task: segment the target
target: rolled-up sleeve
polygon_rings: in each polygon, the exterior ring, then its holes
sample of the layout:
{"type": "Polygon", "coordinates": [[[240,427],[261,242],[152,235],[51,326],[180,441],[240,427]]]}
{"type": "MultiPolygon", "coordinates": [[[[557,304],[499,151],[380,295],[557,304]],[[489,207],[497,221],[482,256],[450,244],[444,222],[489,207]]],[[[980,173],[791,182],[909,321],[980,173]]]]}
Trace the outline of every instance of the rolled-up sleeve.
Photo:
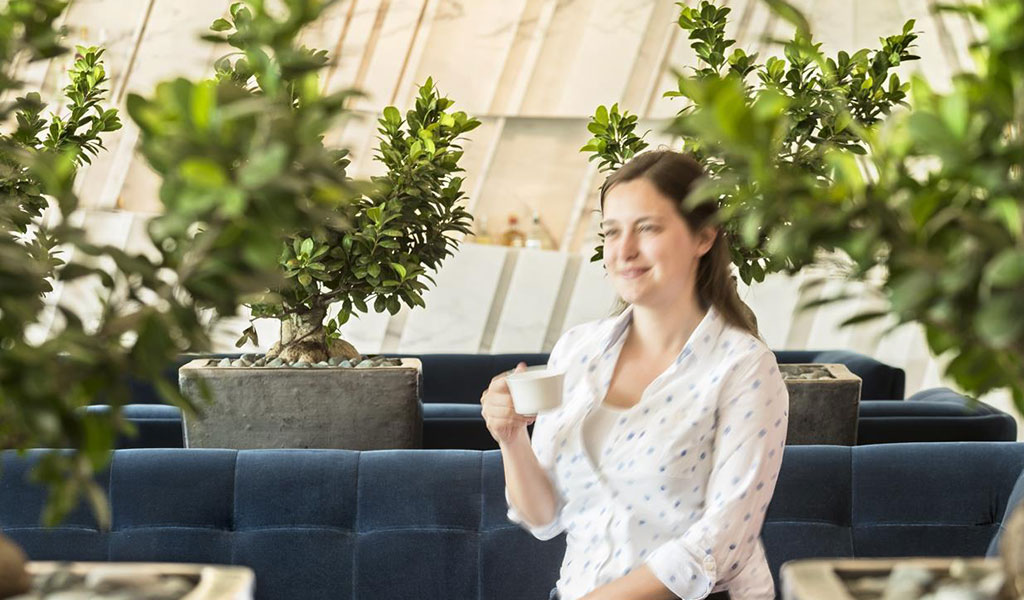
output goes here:
{"type": "MultiPolygon", "coordinates": [[[[549,540],[566,530],[561,518],[566,503],[559,491],[557,476],[554,469],[554,453],[552,448],[553,434],[549,426],[550,415],[540,414],[534,424],[531,440],[531,446],[541,465],[552,484],[557,498],[557,506],[554,519],[549,523],[535,526],[526,522],[512,504],[507,486],[505,490],[506,502],[508,506],[507,517],[510,521],[519,525],[541,540],[549,540]]],[[[549,355],[547,366],[554,370],[565,370],[566,355],[579,337],[582,328],[578,326],[565,332],[558,340],[549,355]]]]}
{"type": "Polygon", "coordinates": [[[509,521],[515,523],[526,530],[538,539],[543,541],[551,539],[562,533],[565,529],[561,519],[561,515],[565,504],[564,500],[559,496],[554,519],[550,523],[537,526],[532,525],[526,522],[512,506],[507,488],[505,494],[507,503],[509,507],[507,514],[509,521]]]}
{"type": "Polygon", "coordinates": [[[763,348],[745,364],[737,368],[722,387],[718,402],[718,418],[713,456],[715,460],[705,492],[704,514],[681,535],[656,548],[645,562],[658,579],[676,595],[684,599],[697,599],[706,597],[717,584],[728,582],[741,571],[757,545],[765,515],[775,488],[783,453],[788,423],[788,393],[774,356],[769,349],[763,348]]]}

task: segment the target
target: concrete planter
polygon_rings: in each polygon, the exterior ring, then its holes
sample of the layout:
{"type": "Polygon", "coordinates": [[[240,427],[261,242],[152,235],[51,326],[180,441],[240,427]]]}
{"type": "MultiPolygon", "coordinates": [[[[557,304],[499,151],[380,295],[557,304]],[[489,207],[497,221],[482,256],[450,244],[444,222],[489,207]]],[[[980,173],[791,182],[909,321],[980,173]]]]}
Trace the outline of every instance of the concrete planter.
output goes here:
{"type": "Polygon", "coordinates": [[[789,395],[790,406],[787,445],[802,445],[819,444],[856,446],[860,395],[862,380],[841,364],[779,364],[789,395]]]}
{"type": "Polygon", "coordinates": [[[181,392],[202,408],[201,418],[184,417],[186,447],[247,449],[264,448],[321,448],[367,450],[422,447],[422,406],[420,400],[421,364],[418,359],[405,358],[398,367],[354,368],[330,367],[325,368],[215,367],[216,361],[202,359],[191,361],[178,371],[181,392]],[[212,404],[203,400],[199,382],[205,383],[212,397],[212,404]]]}

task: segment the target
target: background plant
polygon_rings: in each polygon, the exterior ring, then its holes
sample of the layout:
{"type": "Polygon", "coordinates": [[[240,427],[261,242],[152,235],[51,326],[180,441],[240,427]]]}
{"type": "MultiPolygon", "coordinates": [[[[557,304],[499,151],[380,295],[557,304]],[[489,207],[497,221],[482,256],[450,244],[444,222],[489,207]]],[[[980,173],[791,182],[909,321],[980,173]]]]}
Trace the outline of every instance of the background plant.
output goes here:
{"type": "MultiPolygon", "coordinates": [[[[786,126],[764,133],[777,141],[775,156],[726,156],[683,128],[673,127],[670,132],[684,137],[680,150],[696,156],[716,184],[692,200],[717,199],[731,244],[732,257],[744,282],[763,281],[765,274],[789,268],[788,258],[764,252],[767,228],[796,217],[784,202],[770,203],[757,199],[751,203],[738,189],[746,186],[743,176],[747,169],[762,167],[747,162],[763,158],[771,164],[782,164],[822,179],[831,176],[824,157],[825,148],[840,149],[856,154],[865,153],[865,142],[860,135],[861,127],[874,125],[900,105],[905,105],[907,87],[892,70],[904,62],[919,58],[910,52],[916,36],[912,20],[905,24],[901,33],[881,39],[881,48],[838,53],[834,58],[824,56],[811,36],[805,19],[784,2],[770,2],[797,25],[793,38],[783,43],[783,58],[771,57],[758,64],[758,54],[749,55],[724,34],[730,9],[705,0],[693,8],[680,1],[679,27],[687,32],[699,66],[677,74],[677,89],[665,92],[666,97],[681,97],[689,103],[679,111],[679,118],[712,106],[727,124],[731,135],[745,135],[746,123],[738,119],[735,103],[750,107],[765,91],[785,100],[786,126]],[[711,100],[707,90],[729,85],[737,93],[711,100]]],[[[610,110],[599,106],[587,127],[595,135],[581,150],[601,161],[600,171],[613,171],[646,145],[630,126],[637,118],[614,105],[610,110]]],[[[600,248],[593,260],[601,258],[600,248]]]]}
{"type": "MultiPolygon", "coordinates": [[[[440,95],[429,78],[419,89],[413,108],[403,117],[397,108],[388,106],[378,122],[379,144],[375,158],[388,168],[386,174],[372,179],[372,185],[361,187],[358,196],[331,216],[287,231],[278,259],[286,284],[275,287],[264,299],[251,305],[253,319],[270,317],[281,321],[281,339],[267,353],[268,360],[279,357],[288,362],[321,362],[332,356],[351,358],[359,353],[340,338],[339,329],[356,311],[366,313],[371,301],[376,312],[397,313],[402,303],[411,307],[424,305],[421,294],[426,288],[425,280],[433,281],[427,271],[434,270],[458,246],[453,233],[469,233],[471,217],[461,206],[463,178],[457,176],[462,151],[458,139],[480,123],[460,111],[452,111],[453,101],[440,95]],[[328,308],[337,302],[338,314],[328,320],[328,308]]],[[[231,8],[231,19],[219,19],[211,28],[239,51],[218,62],[218,75],[222,80],[236,82],[256,97],[273,94],[277,87],[292,91],[294,109],[302,111],[304,99],[295,93],[304,68],[288,68],[289,59],[307,67],[326,63],[326,53],[304,49],[291,56],[267,51],[275,33],[262,28],[247,8],[237,4],[231,8]]],[[[338,150],[334,164],[337,174],[343,178],[348,161],[343,150],[338,150]]],[[[237,345],[259,342],[254,324],[244,331],[237,345]]]]}
{"type": "MultiPolygon", "coordinates": [[[[829,142],[821,148],[828,177],[816,177],[792,163],[771,160],[785,146],[776,132],[791,126],[793,100],[774,90],[765,90],[751,103],[734,103],[746,93],[735,81],[695,82],[687,88],[703,100],[698,109],[680,117],[676,129],[697,138],[727,162],[738,164],[735,173],[750,183],[737,188],[737,195],[762,214],[784,205],[791,216],[788,220],[760,219],[765,252],[792,271],[813,263],[815,250],[841,250],[850,260],[850,279],[873,282],[883,299],[882,309],[853,316],[849,324],[891,315],[896,324],[922,324],[931,352],[950,358],[946,372],[962,389],[977,396],[994,389],[1010,389],[1018,410],[1024,414],[1024,320],[1018,308],[1024,293],[1024,186],[1021,166],[1024,162],[1024,6],[1014,0],[994,0],[984,4],[956,9],[979,21],[987,37],[973,48],[978,70],[955,76],[949,93],[937,93],[919,76],[912,81],[912,111],[896,114],[880,126],[849,125],[867,146],[866,169],[842,144],[829,142]],[[714,113],[710,107],[724,102],[733,107],[728,115],[714,113]]],[[[826,303],[849,297],[842,294],[821,300],[826,303]]]]}
{"type": "MultiPolygon", "coordinates": [[[[140,128],[141,151],[161,178],[160,196],[166,212],[149,223],[148,232],[155,251],[142,255],[87,242],[85,231],[67,219],[79,206],[72,189],[75,167],[92,151],[69,133],[75,104],[88,105],[88,93],[71,103],[71,117],[60,117],[63,144],[31,144],[32,135],[0,140],[6,157],[25,167],[4,172],[16,182],[2,190],[3,224],[0,240],[0,436],[4,448],[71,448],[70,452],[47,452],[35,472],[52,490],[44,519],[53,524],[86,493],[102,525],[108,518],[103,491],[93,482],[92,473],[106,464],[116,433],[128,430],[116,409],[106,414],[82,412],[83,406],[102,400],[117,406],[129,400],[127,377],[151,382],[166,400],[193,409],[162,376],[163,369],[179,352],[209,349],[209,327],[284,278],[277,267],[281,240],[286,232],[331,219],[354,198],[351,186],[337,166],[338,153],[324,148],[322,138],[344,113],[345,93],[321,94],[317,72],[324,62],[313,63],[295,42],[302,28],[319,18],[330,2],[311,0],[283,0],[277,18],[265,12],[258,0],[247,3],[254,27],[267,37],[266,53],[278,61],[255,66],[268,81],[287,71],[291,85],[266,85],[260,96],[230,78],[193,81],[178,79],[160,84],[151,97],[130,95],[127,109],[140,128]],[[56,283],[91,278],[102,290],[102,308],[97,318],[81,313],[81,301],[58,304],[59,326],[43,343],[30,343],[24,332],[44,314],[48,277],[56,283]],[[26,204],[33,211],[37,196],[50,199],[61,218],[44,232],[49,248],[66,249],[58,265],[26,241],[21,226],[26,204]]],[[[17,54],[35,59],[55,57],[61,51],[53,24],[67,4],[57,0],[10,0],[0,10],[0,84],[7,90],[19,85],[9,69],[17,54]]],[[[87,129],[70,129],[71,134],[86,134],[98,120],[108,129],[114,122],[94,105],[80,119],[87,129]]],[[[33,114],[28,102],[4,108],[3,117],[33,114]]],[[[95,63],[85,73],[86,83],[99,87],[95,63]]],[[[29,117],[18,131],[38,130],[29,117]]]]}

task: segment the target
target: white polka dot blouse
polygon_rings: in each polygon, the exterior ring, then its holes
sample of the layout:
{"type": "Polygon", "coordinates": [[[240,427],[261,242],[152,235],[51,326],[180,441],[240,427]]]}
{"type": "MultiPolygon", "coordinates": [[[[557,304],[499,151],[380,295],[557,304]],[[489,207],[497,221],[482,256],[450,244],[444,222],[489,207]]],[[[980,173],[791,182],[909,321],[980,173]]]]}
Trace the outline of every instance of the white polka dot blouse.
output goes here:
{"type": "Polygon", "coordinates": [[[574,600],[644,564],[680,599],[698,599],[727,588],[733,600],[768,600],[776,596],[759,533],[778,477],[788,424],[788,394],[773,353],[763,342],[728,323],[710,308],[675,361],[648,386],[636,404],[623,412],[609,432],[596,464],[584,446],[583,419],[604,399],[633,314],[629,307],[620,316],[575,326],[560,337],[549,357],[548,367],[565,372],[562,407],[537,417],[532,436],[532,448],[559,495],[559,511],[551,523],[535,527],[525,523],[511,504],[507,517],[543,541],[567,531],[567,546],[557,585],[560,599],[574,600]]]}

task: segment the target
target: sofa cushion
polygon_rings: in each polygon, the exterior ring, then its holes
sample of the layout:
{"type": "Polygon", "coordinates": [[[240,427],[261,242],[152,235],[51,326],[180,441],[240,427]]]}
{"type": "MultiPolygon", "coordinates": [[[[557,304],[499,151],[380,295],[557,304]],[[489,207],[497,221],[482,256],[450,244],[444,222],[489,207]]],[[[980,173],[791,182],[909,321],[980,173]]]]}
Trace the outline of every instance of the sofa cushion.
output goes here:
{"type": "MultiPolygon", "coordinates": [[[[385,354],[386,356],[419,358],[423,365],[423,403],[451,403],[474,404],[495,375],[513,369],[521,360],[531,366],[546,364],[548,353],[516,353],[510,354],[385,354]]],[[[776,350],[775,355],[780,363],[822,362],[836,362],[845,364],[852,372],[862,378],[862,399],[903,399],[905,376],[903,370],[880,362],[870,357],[854,352],[838,350],[808,350],[804,351],[776,350]]],[[[130,404],[163,403],[162,399],[149,383],[128,379],[130,404]]],[[[213,354],[183,354],[164,370],[164,377],[176,387],[179,367],[199,357],[212,358],[237,357],[239,353],[217,353],[213,354]]],[[[108,404],[106,399],[97,397],[95,404],[108,404]]]]}
{"type": "Polygon", "coordinates": [[[519,354],[387,354],[387,356],[417,358],[421,360],[423,373],[422,399],[424,404],[435,403],[449,403],[478,404],[481,393],[490,385],[491,380],[500,373],[514,369],[521,360],[530,366],[547,364],[548,353],[524,353],[519,354]]]}
{"type": "MultiPolygon", "coordinates": [[[[157,560],[244,564],[256,569],[257,598],[414,598],[426,600],[544,598],[554,583],[565,546],[564,534],[544,543],[507,521],[501,452],[402,450],[359,452],[340,450],[252,450],[117,450],[108,470],[97,477],[109,490],[113,520],[110,532],[100,532],[86,510],[79,508],[62,525],[48,530],[38,524],[44,493],[27,479],[27,470],[43,451],[28,451],[27,460],[10,451],[2,454],[3,477],[0,481],[0,528],[37,560],[157,560]]],[[[998,527],[1024,463],[1024,443],[935,443],[878,445],[865,447],[787,446],[776,490],[768,511],[762,537],[774,575],[787,559],[832,557],[983,555],[998,527]]]]}
{"type": "Polygon", "coordinates": [[[858,428],[858,445],[900,442],[951,441],[1015,441],[1017,437],[1017,424],[1013,416],[979,401],[972,402],[966,397],[947,388],[936,388],[923,391],[913,395],[904,402],[876,401],[861,401],[858,428]]]}
{"type": "MultiPolygon", "coordinates": [[[[130,404],[122,407],[122,417],[133,425],[135,429],[134,434],[119,434],[115,442],[115,448],[166,448],[183,447],[184,438],[181,411],[178,407],[160,404],[130,404]]],[[[108,405],[92,405],[85,407],[87,412],[108,413],[112,408],[108,405]]]]}
{"type": "MultiPolygon", "coordinates": [[[[902,402],[884,401],[862,401],[859,406],[858,445],[910,442],[967,441],[1016,441],[1017,421],[1010,415],[981,402],[970,405],[966,398],[945,388],[923,391],[902,402]]],[[[478,404],[432,403],[423,405],[424,424],[423,448],[430,449],[493,450],[498,446],[487,430],[478,404]]],[[[117,448],[139,448],[182,447],[183,435],[179,408],[169,406],[144,404],[123,406],[123,416],[137,427],[138,435],[133,437],[122,435],[117,440],[117,448]]],[[[90,406],[88,411],[109,410],[107,406],[90,406]]]]}

